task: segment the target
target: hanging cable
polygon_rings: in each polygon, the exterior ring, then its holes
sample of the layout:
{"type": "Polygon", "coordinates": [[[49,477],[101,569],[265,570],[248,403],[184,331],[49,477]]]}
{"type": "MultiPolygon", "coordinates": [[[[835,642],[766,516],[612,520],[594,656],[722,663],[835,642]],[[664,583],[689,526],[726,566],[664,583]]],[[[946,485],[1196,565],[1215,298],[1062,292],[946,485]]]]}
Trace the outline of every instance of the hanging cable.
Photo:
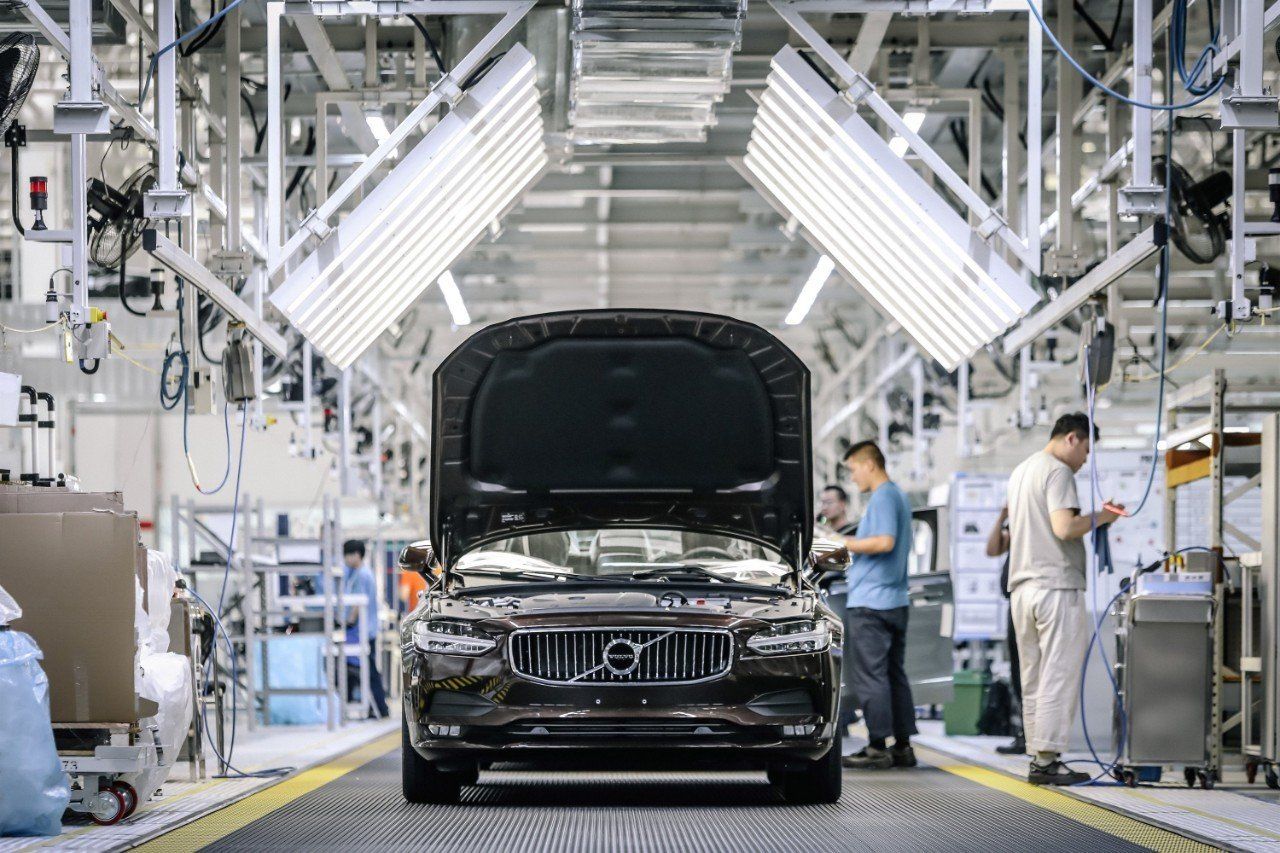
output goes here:
{"type": "Polygon", "coordinates": [[[152,79],[156,71],[159,59],[165,54],[204,31],[208,27],[219,22],[230,12],[242,4],[245,0],[233,0],[218,12],[205,21],[161,48],[152,56],[147,73],[144,78],[137,105],[139,109],[146,100],[152,79]]]}
{"type": "Polygon", "coordinates": [[[1198,105],[1217,93],[1225,83],[1225,76],[1218,77],[1208,90],[1188,101],[1178,103],[1154,104],[1142,102],[1116,92],[1091,74],[1067,51],[1049,27],[1036,4],[1035,0],[1027,0],[1028,8],[1056,50],[1085,80],[1105,94],[1131,106],[1150,110],[1172,112],[1189,108],[1198,105]]]}
{"type": "Polygon", "coordinates": [[[435,43],[430,34],[424,22],[412,15],[407,16],[422,35],[442,78],[448,73],[435,43]]]}

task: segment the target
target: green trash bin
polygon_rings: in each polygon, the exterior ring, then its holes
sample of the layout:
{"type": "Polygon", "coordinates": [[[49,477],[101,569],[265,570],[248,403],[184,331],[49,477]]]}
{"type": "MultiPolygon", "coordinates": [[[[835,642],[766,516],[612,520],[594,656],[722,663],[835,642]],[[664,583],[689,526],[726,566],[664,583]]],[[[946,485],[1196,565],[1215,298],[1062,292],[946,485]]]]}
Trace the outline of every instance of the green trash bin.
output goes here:
{"type": "Polygon", "coordinates": [[[961,670],[953,673],[954,695],[953,699],[944,705],[944,727],[946,735],[979,735],[978,723],[986,703],[987,693],[991,680],[991,675],[987,671],[961,670]]]}

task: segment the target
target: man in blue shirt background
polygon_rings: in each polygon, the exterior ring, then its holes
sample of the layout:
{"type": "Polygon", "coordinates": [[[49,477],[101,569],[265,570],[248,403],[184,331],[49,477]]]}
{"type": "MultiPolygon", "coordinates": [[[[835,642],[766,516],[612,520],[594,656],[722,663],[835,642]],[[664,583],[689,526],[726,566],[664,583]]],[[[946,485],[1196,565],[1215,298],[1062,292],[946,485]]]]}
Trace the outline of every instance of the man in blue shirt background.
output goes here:
{"type": "MultiPolygon", "coordinates": [[[[350,644],[360,644],[366,646],[371,698],[373,707],[371,714],[381,718],[389,717],[382,678],[377,667],[375,644],[378,630],[376,582],[372,571],[365,562],[366,550],[365,544],[358,540],[348,540],[343,547],[345,573],[343,590],[345,594],[366,595],[367,607],[353,606],[346,615],[346,641],[350,644]]],[[[349,691],[359,683],[353,685],[349,676],[349,691]]],[[[348,664],[355,663],[355,658],[348,658],[348,664]]]]}
{"type": "Polygon", "coordinates": [[[911,507],[904,493],[887,475],[883,453],[873,441],[862,441],[851,446],[843,460],[860,492],[869,497],[855,535],[842,540],[853,559],[847,571],[847,605],[849,609],[844,654],[851,657],[852,692],[860,703],[870,740],[868,747],[844,759],[845,766],[863,769],[916,766],[916,758],[910,744],[910,736],[916,733],[914,704],[904,664],[909,605],[907,573],[912,544],[911,507]],[[886,742],[890,735],[895,739],[891,750],[886,742]]]}

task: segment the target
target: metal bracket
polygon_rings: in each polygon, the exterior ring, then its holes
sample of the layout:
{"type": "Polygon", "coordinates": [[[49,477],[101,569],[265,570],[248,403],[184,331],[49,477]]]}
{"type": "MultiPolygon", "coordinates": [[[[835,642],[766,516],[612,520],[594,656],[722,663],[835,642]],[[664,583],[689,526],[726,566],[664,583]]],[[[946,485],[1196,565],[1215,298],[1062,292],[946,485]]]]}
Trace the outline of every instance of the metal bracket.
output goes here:
{"type": "Polygon", "coordinates": [[[1142,215],[1163,215],[1165,208],[1165,198],[1166,192],[1164,187],[1157,185],[1139,186],[1132,185],[1119,188],[1119,215],[1123,217],[1134,217],[1142,215]]]}
{"type": "Polygon", "coordinates": [[[1077,249],[1067,250],[1051,249],[1046,252],[1043,267],[1043,274],[1048,276],[1063,277],[1071,277],[1081,275],[1085,270],[1085,264],[1077,249]]]}
{"type": "Polygon", "coordinates": [[[1253,304],[1247,298],[1243,300],[1234,300],[1230,299],[1219,301],[1215,308],[1214,313],[1222,322],[1239,321],[1248,321],[1252,316],[1253,304]]]}
{"type": "Polygon", "coordinates": [[[147,218],[170,219],[189,215],[191,211],[191,194],[183,190],[169,190],[151,189],[144,194],[144,214],[147,218]]]}
{"type": "Polygon", "coordinates": [[[253,265],[252,258],[248,253],[240,252],[221,252],[211,256],[209,268],[213,274],[230,277],[246,277],[252,273],[253,265]]]}
{"type": "Polygon", "coordinates": [[[976,230],[984,240],[989,239],[1008,225],[999,212],[993,208],[989,212],[988,216],[977,225],[976,230]]]}
{"type": "Polygon", "coordinates": [[[320,239],[324,240],[333,229],[319,216],[319,209],[313,209],[305,218],[300,226],[300,231],[306,231],[320,239]]]}
{"type": "Polygon", "coordinates": [[[97,101],[78,102],[65,100],[54,105],[54,132],[58,134],[69,134],[80,133],[96,137],[111,136],[110,108],[104,103],[97,101]]]}
{"type": "Polygon", "coordinates": [[[1221,125],[1224,130],[1246,129],[1265,130],[1280,128],[1280,98],[1268,95],[1252,96],[1240,94],[1236,89],[1232,94],[1222,98],[1220,105],[1221,125]]]}
{"type": "Polygon", "coordinates": [[[856,107],[870,95],[876,91],[875,85],[864,75],[859,73],[846,89],[840,92],[841,98],[852,106],[856,107]]]}

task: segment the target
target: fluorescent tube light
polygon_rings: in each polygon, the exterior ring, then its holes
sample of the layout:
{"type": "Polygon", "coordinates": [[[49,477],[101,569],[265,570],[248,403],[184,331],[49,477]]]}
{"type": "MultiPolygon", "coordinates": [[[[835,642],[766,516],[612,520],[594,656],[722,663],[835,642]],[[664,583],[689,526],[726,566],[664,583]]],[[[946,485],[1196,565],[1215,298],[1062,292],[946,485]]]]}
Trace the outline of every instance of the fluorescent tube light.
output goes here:
{"type": "MultiPolygon", "coordinates": [[[[918,111],[909,111],[903,114],[903,120],[910,130],[914,133],[918,133],[922,125],[925,118],[925,112],[916,110],[918,111]]],[[[903,137],[895,135],[889,144],[891,149],[897,156],[902,157],[905,155],[908,149],[908,143],[903,137]]]]}
{"type": "Polygon", "coordinates": [[[1039,301],[1035,292],[999,257],[987,243],[912,167],[896,155],[875,129],[790,46],[775,54],[743,164],[753,184],[784,217],[797,220],[806,239],[820,252],[830,257],[841,275],[863,293],[884,316],[897,320],[919,348],[951,371],[1005,331],[1039,301]]]}
{"type": "Polygon", "coordinates": [[[543,126],[533,56],[521,44],[511,48],[401,160],[293,271],[271,297],[272,304],[337,368],[348,367],[451,266],[514,206],[545,170],[548,161],[543,141],[543,126]]]}
{"type": "Polygon", "coordinates": [[[451,314],[453,324],[458,327],[466,326],[471,323],[471,318],[467,310],[461,294],[450,271],[446,271],[438,278],[437,283],[446,304],[451,314]]]}
{"type": "Polygon", "coordinates": [[[834,270],[834,262],[827,255],[822,255],[810,274],[793,307],[784,319],[784,324],[793,326],[802,323],[810,310],[820,292],[834,270]]]}
{"type": "Polygon", "coordinates": [[[370,113],[366,115],[366,121],[370,131],[378,143],[385,141],[390,135],[390,130],[383,116],[379,113],[370,113]]]}

